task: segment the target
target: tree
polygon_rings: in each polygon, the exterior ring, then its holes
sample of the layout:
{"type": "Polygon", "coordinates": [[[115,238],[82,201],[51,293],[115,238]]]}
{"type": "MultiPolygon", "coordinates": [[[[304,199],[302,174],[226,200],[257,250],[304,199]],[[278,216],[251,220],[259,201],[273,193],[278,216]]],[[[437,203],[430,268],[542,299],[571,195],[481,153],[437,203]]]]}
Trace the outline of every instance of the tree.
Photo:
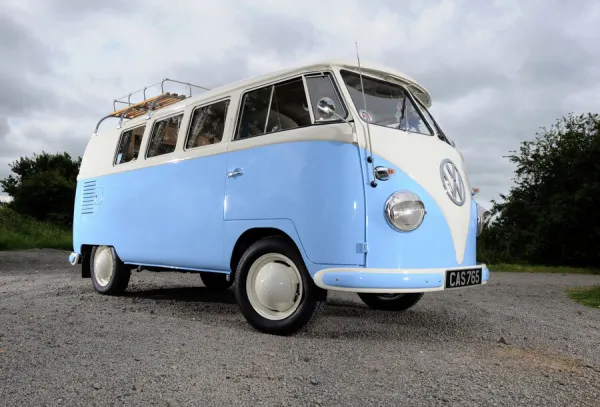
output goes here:
{"type": "Polygon", "coordinates": [[[549,129],[543,128],[532,141],[522,142],[519,151],[512,151],[509,160],[516,164],[515,185],[507,195],[502,195],[502,202],[494,202],[491,211],[495,219],[480,239],[480,256],[487,261],[525,262],[552,265],[589,266],[600,267],[600,215],[598,209],[600,205],[600,115],[591,113],[586,115],[569,115],[560,119],[549,129]]]}
{"type": "Polygon", "coordinates": [[[76,186],[76,180],[81,162],[81,157],[74,161],[68,153],[54,154],[43,153],[39,155],[34,154],[32,158],[23,157],[9,165],[13,174],[0,181],[0,187],[14,199],[7,205],[17,212],[29,215],[39,220],[48,221],[70,227],[72,221],[74,201],[76,186]]]}

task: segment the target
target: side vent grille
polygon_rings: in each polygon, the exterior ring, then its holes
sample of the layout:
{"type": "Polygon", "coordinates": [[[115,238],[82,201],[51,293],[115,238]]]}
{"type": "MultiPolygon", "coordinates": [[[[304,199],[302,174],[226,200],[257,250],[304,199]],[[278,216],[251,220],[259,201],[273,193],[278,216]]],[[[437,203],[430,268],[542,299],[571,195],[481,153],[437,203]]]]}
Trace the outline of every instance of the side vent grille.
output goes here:
{"type": "Polygon", "coordinates": [[[83,189],[81,207],[81,214],[85,215],[86,214],[92,214],[94,213],[96,198],[96,181],[88,181],[83,183],[83,189]]]}

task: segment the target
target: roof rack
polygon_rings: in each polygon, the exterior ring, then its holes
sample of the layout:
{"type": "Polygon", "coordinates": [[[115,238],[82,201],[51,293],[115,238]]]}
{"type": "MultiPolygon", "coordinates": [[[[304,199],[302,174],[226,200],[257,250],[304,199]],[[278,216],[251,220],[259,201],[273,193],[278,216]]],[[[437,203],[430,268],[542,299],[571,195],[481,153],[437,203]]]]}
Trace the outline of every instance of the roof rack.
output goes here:
{"type": "Polygon", "coordinates": [[[209,91],[211,89],[196,85],[167,78],[161,81],[130,93],[113,101],[113,112],[104,117],[98,122],[93,134],[96,135],[100,125],[105,119],[113,117],[120,118],[117,129],[121,128],[123,119],[132,119],[146,113],[146,119],[150,119],[152,112],[164,107],[178,102],[192,96],[192,87],[209,91]],[[189,96],[164,91],[164,84],[167,82],[176,83],[189,86],[189,96]],[[146,96],[146,90],[160,84],[161,90],[161,94],[148,98],[146,96]],[[131,96],[141,92],[143,93],[143,100],[136,103],[131,103],[131,96]],[[118,110],[116,109],[117,103],[128,105],[118,110]]]}

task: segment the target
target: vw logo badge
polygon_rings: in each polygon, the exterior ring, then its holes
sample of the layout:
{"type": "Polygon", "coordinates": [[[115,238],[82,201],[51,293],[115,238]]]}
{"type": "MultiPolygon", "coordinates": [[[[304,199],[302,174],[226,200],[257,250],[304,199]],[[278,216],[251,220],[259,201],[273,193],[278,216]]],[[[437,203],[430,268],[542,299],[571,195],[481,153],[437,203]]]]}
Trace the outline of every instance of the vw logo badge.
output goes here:
{"type": "Polygon", "coordinates": [[[448,159],[446,159],[441,162],[440,169],[440,174],[443,186],[448,196],[456,205],[461,206],[464,204],[466,196],[464,184],[460,173],[454,163],[448,159]]]}

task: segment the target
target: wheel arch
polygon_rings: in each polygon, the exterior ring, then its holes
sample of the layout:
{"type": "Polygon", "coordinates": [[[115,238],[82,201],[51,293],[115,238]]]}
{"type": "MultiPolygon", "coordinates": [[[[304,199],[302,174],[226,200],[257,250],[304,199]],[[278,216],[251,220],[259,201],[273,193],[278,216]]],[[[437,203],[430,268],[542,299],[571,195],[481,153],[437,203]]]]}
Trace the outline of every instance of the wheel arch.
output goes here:
{"type": "Polygon", "coordinates": [[[252,227],[240,234],[235,243],[231,252],[230,259],[230,269],[233,278],[239,262],[244,253],[252,244],[261,239],[266,237],[275,236],[280,237],[287,241],[290,245],[296,249],[303,260],[306,264],[306,259],[302,252],[300,245],[296,241],[296,240],[283,230],[275,227],[252,227]]]}
{"type": "Polygon", "coordinates": [[[91,264],[90,266],[91,259],[91,255],[94,247],[105,246],[111,247],[114,251],[117,257],[117,260],[121,263],[123,263],[118,254],[118,252],[115,246],[108,244],[82,244],[80,249],[81,259],[81,278],[91,278],[91,264]]]}
{"type": "Polygon", "coordinates": [[[80,249],[81,257],[81,278],[91,278],[90,259],[91,254],[93,245],[82,244],[80,249]]]}

